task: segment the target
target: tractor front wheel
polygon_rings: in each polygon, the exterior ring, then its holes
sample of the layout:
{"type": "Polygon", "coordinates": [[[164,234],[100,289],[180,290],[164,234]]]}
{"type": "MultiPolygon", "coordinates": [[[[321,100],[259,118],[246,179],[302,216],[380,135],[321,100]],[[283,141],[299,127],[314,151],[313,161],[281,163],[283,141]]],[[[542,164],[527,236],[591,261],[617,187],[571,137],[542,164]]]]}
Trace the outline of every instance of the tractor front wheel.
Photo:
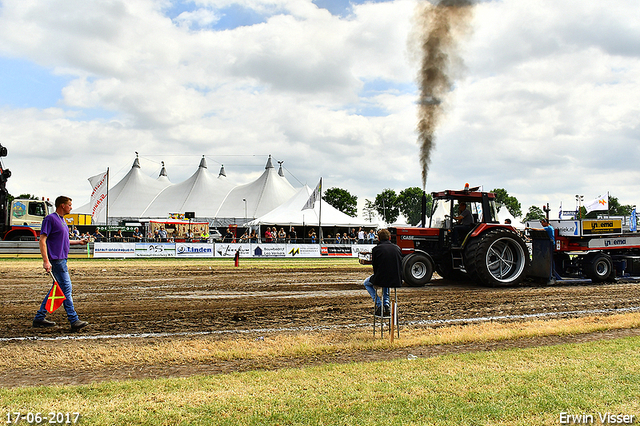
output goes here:
{"type": "Polygon", "coordinates": [[[431,280],[434,268],[431,259],[427,256],[421,253],[414,253],[404,258],[402,263],[404,282],[411,287],[418,287],[426,285],[431,280]]]}

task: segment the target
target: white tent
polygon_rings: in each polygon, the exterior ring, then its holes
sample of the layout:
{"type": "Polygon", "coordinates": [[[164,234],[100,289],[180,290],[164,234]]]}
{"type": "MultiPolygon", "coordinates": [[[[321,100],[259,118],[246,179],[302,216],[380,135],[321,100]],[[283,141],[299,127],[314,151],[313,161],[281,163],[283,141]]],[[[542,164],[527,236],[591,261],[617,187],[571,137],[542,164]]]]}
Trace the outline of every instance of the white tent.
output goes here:
{"type": "Polygon", "coordinates": [[[289,199],[296,193],[296,189],[289,183],[285,177],[276,171],[272,163],[271,156],[269,156],[264,173],[257,179],[253,182],[235,187],[228,194],[222,203],[215,216],[215,217],[220,218],[250,219],[259,217],[267,213],[289,199]]]}
{"type": "Polygon", "coordinates": [[[171,213],[195,212],[196,217],[203,218],[214,217],[222,201],[233,186],[227,179],[223,166],[217,178],[207,170],[207,164],[203,155],[197,171],[188,179],[180,183],[169,186],[159,193],[143,212],[141,212],[141,217],[156,218],[166,218],[171,213]]]}
{"type": "MultiPolygon", "coordinates": [[[[138,157],[136,157],[130,171],[113,187],[109,189],[108,198],[108,214],[110,218],[115,217],[140,217],[142,213],[153,199],[163,190],[171,184],[168,179],[154,179],[146,175],[141,172],[138,157]]],[[[91,208],[90,203],[74,209],[74,213],[78,213],[91,214],[91,208]]],[[[106,223],[106,218],[107,210],[105,207],[93,223],[106,223]]]]}
{"type": "Polygon", "coordinates": [[[170,180],[169,179],[165,168],[164,161],[162,161],[162,168],[158,177],[156,180],[167,184],[167,186],[171,184],[170,180]]]}
{"type": "Polygon", "coordinates": [[[247,226],[273,225],[292,226],[318,226],[319,222],[320,204],[321,202],[321,226],[356,227],[370,227],[373,225],[358,218],[351,217],[338,210],[323,200],[316,202],[315,207],[311,209],[302,210],[313,190],[306,185],[288,200],[273,210],[249,222],[247,226]]]}

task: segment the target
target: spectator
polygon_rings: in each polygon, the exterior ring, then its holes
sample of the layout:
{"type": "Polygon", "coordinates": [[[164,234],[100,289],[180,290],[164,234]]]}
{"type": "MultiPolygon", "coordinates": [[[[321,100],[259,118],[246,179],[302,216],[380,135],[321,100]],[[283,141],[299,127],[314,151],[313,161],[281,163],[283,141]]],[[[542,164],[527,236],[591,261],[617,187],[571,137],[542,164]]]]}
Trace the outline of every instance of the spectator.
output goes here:
{"type": "Polygon", "coordinates": [[[391,243],[390,238],[390,232],[384,228],[378,233],[379,241],[377,246],[373,248],[371,256],[373,270],[373,274],[365,280],[363,284],[375,303],[376,315],[381,315],[388,316],[390,307],[389,292],[389,287],[400,287],[402,284],[402,254],[400,248],[395,244],[391,243]],[[382,302],[376,292],[375,287],[382,287],[382,302]]]}

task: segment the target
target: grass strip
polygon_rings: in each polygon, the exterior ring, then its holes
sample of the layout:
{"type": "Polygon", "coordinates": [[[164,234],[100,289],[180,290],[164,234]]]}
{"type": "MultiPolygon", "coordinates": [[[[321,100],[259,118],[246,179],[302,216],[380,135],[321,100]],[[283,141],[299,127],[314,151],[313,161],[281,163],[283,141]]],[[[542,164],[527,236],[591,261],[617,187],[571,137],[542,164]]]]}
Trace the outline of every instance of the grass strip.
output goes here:
{"type": "Polygon", "coordinates": [[[370,332],[323,332],[267,335],[263,336],[224,336],[216,335],[174,338],[47,342],[27,341],[9,342],[0,347],[0,372],[20,370],[47,371],[63,365],[67,368],[103,368],[113,366],[177,365],[236,360],[256,360],[274,358],[307,358],[335,353],[346,354],[357,352],[396,349],[436,345],[494,342],[515,339],[561,335],[574,335],[612,330],[640,328],[640,312],[615,315],[505,323],[494,322],[433,328],[402,328],[401,339],[396,339],[392,345],[387,339],[374,338],[370,332]]]}
{"type": "Polygon", "coordinates": [[[171,425],[182,424],[205,425],[453,425],[559,425],[561,413],[593,416],[598,423],[598,416],[605,413],[635,415],[639,415],[640,373],[640,338],[632,337],[591,343],[451,355],[413,360],[399,359],[394,361],[375,363],[330,364],[317,367],[185,378],[114,382],[83,386],[0,389],[0,408],[5,412],[80,412],[83,425],[171,425]]]}

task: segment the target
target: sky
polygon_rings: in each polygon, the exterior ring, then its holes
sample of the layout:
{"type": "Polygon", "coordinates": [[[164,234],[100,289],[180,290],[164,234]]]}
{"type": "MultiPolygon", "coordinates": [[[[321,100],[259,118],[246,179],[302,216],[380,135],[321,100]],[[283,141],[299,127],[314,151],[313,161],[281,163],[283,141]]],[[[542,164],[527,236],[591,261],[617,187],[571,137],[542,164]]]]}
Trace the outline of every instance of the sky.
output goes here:
{"type": "MultiPolygon", "coordinates": [[[[268,0],[0,0],[0,142],[9,152],[1,161],[13,174],[6,185],[13,196],[28,193],[53,199],[62,193],[73,198],[75,207],[89,202],[91,188],[87,179],[109,168],[112,187],[130,170],[138,152],[143,173],[156,178],[164,161],[170,181],[180,183],[196,171],[203,155],[214,174],[224,165],[229,182],[246,184],[261,175],[269,155],[282,162],[287,179],[295,186],[315,186],[322,176],[325,188],[344,188],[363,202],[388,188],[422,187],[417,130],[419,47],[420,30],[415,24],[420,1],[268,0]]],[[[589,200],[608,192],[624,204],[640,203],[638,187],[640,176],[640,3],[634,0],[589,1],[563,0],[505,0],[476,2],[466,33],[459,34],[452,87],[443,102],[444,114],[437,128],[426,185],[427,192],[461,188],[467,183],[485,189],[504,188],[521,202],[523,211],[549,203],[552,211],[575,209],[577,194],[589,200]]]]}

